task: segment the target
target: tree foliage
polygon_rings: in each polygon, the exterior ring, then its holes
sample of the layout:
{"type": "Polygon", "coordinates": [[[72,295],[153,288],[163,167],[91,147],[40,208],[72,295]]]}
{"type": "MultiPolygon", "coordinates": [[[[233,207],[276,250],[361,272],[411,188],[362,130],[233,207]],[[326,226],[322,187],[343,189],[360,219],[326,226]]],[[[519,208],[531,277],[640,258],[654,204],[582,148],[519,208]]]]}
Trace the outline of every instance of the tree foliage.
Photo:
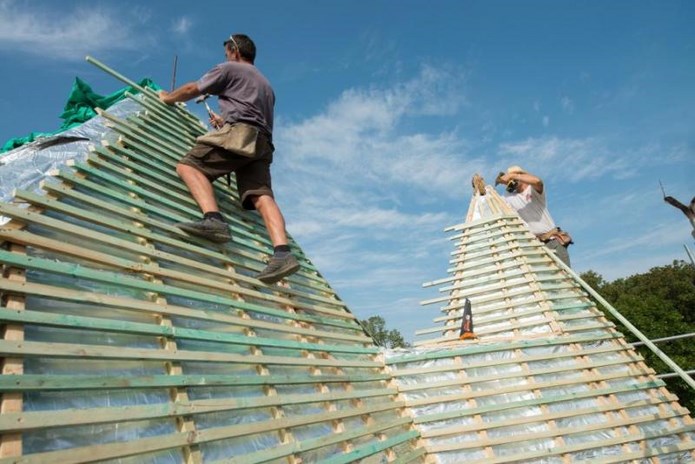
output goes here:
{"type": "MultiPolygon", "coordinates": [[[[593,271],[584,272],[581,277],[650,340],[677,335],[695,333],[695,267],[683,261],[674,261],[671,265],[656,267],[645,273],[606,282],[603,277],[593,271]]],[[[661,343],[657,346],[685,371],[695,370],[695,337],[661,343]]],[[[678,377],[665,379],[669,390],[678,395],[681,404],[695,412],[695,391],[678,377]]],[[[648,365],[659,373],[667,373],[672,370],[645,346],[640,346],[638,350],[648,365]]],[[[613,321],[629,342],[634,342],[638,339],[607,312],[606,317],[613,321]]],[[[602,309],[601,305],[597,304],[598,309],[602,309]]]]}
{"type": "Polygon", "coordinates": [[[395,329],[387,330],[385,327],[385,320],[380,316],[372,316],[366,320],[360,321],[361,325],[369,335],[373,338],[376,345],[388,348],[397,348],[410,346],[404,339],[400,332],[395,329]]]}

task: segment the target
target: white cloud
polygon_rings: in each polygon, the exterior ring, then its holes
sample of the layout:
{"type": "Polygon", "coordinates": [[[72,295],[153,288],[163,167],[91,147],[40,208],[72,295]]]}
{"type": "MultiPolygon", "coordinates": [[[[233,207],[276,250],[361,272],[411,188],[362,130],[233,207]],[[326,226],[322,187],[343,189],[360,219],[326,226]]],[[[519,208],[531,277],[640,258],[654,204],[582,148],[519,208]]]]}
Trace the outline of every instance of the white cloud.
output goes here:
{"type": "Polygon", "coordinates": [[[462,88],[466,81],[465,73],[455,70],[424,65],[418,78],[406,83],[404,93],[413,96],[407,109],[410,114],[450,116],[456,114],[460,107],[468,103],[462,88]]]}
{"type": "Polygon", "coordinates": [[[176,19],[172,25],[172,29],[175,33],[183,35],[187,33],[191,28],[193,23],[190,18],[184,16],[176,19]]]}
{"type": "Polygon", "coordinates": [[[688,257],[684,249],[681,248],[682,255],[674,254],[673,249],[666,249],[647,254],[639,254],[627,256],[622,256],[617,260],[615,256],[605,255],[603,260],[596,257],[588,258],[581,256],[581,263],[578,263],[576,270],[579,273],[591,270],[599,273],[602,277],[608,281],[648,272],[653,267],[669,265],[677,258],[688,262],[688,257]]]}
{"type": "Polygon", "coordinates": [[[565,96],[564,95],[561,99],[560,103],[563,110],[564,111],[569,114],[573,114],[574,110],[574,103],[569,97],[565,96]]]}
{"type": "Polygon", "coordinates": [[[542,123],[544,127],[548,127],[550,123],[550,119],[547,115],[542,118],[542,123]]]}
{"type": "Polygon", "coordinates": [[[631,250],[660,249],[666,246],[671,245],[677,246],[682,243],[686,234],[684,233],[685,227],[675,227],[671,224],[656,224],[651,228],[644,230],[639,235],[627,236],[623,235],[605,242],[601,248],[584,254],[584,259],[594,260],[600,257],[620,255],[625,256],[625,253],[631,250]]]}
{"type": "MultiPolygon", "coordinates": [[[[352,205],[348,206],[344,203],[336,203],[330,208],[324,208],[319,215],[306,215],[293,224],[292,230],[299,234],[310,233],[316,236],[323,236],[332,235],[341,230],[363,230],[375,236],[380,230],[389,233],[395,230],[402,230],[410,227],[417,228],[439,228],[448,217],[441,213],[408,214],[393,208],[387,209],[369,205],[352,205]]],[[[302,202],[301,208],[311,210],[310,202],[302,202]]]]}
{"type": "Polygon", "coordinates": [[[85,55],[120,49],[133,49],[146,46],[149,40],[145,34],[139,33],[136,29],[137,25],[147,20],[146,10],[141,9],[137,14],[129,14],[121,10],[111,9],[95,4],[90,4],[89,8],[76,7],[70,11],[59,8],[55,9],[30,7],[31,4],[2,1],[0,5],[0,49],[4,49],[39,55],[45,59],[83,60],[85,55]]]}
{"type": "Polygon", "coordinates": [[[649,216],[649,210],[659,206],[654,204],[655,191],[645,188],[634,190],[627,190],[621,185],[605,185],[600,189],[580,189],[575,194],[562,197],[554,194],[561,188],[561,181],[556,180],[551,188],[552,193],[550,201],[553,211],[563,207],[564,214],[553,214],[554,219],[561,222],[563,227],[581,234],[588,236],[596,235],[601,236],[603,242],[613,231],[611,225],[616,222],[616,211],[620,211],[619,218],[624,229],[628,230],[643,219],[645,215],[649,216]]]}
{"type": "Polygon", "coordinates": [[[649,177],[649,173],[668,164],[680,164],[689,151],[681,145],[665,147],[657,143],[647,144],[628,149],[624,145],[619,149],[613,149],[607,139],[596,137],[589,137],[581,139],[565,138],[554,136],[532,137],[524,140],[500,144],[497,152],[509,164],[519,164],[532,172],[543,172],[545,177],[559,177],[564,182],[577,183],[591,180],[604,179],[620,181],[631,179],[641,179],[656,184],[656,180],[649,177]]]}
{"type": "Polygon", "coordinates": [[[283,159],[291,159],[295,164],[286,167],[298,175],[306,175],[318,180],[330,180],[331,186],[347,186],[356,182],[360,190],[379,192],[380,198],[391,188],[408,186],[423,191],[456,197],[460,196],[460,178],[471,175],[485,165],[482,158],[470,155],[469,143],[454,129],[447,131],[414,131],[408,134],[400,130],[401,125],[418,117],[449,115],[466,101],[462,93],[452,93],[452,87],[458,86],[459,76],[430,67],[425,67],[415,79],[384,89],[350,89],[345,91],[321,113],[294,124],[279,124],[275,134],[279,145],[283,147],[283,159]]]}
{"type": "Polygon", "coordinates": [[[636,174],[637,168],[642,162],[634,153],[615,153],[606,147],[605,143],[595,138],[575,139],[563,139],[553,136],[547,137],[529,138],[522,141],[500,144],[499,153],[510,160],[522,165],[530,171],[543,172],[547,175],[557,175],[570,182],[576,182],[608,176],[623,178],[636,174]]]}
{"type": "Polygon", "coordinates": [[[422,298],[422,281],[434,279],[431,260],[440,263],[439,272],[445,274],[450,244],[440,239],[445,226],[460,222],[466,213],[472,173],[487,171],[486,159],[471,153],[470,144],[457,127],[441,127],[442,116],[453,116],[466,102],[462,76],[447,69],[425,66],[414,78],[388,86],[346,89],[321,112],[295,122],[277,121],[274,136],[278,151],[275,161],[274,180],[278,201],[287,219],[287,227],[310,257],[317,257],[315,264],[336,288],[349,290],[356,295],[348,303],[362,319],[379,313],[376,308],[402,298],[415,303],[422,298]],[[363,312],[363,305],[375,310],[370,315],[363,312]],[[369,295],[368,301],[362,301],[361,295],[369,295]]]}

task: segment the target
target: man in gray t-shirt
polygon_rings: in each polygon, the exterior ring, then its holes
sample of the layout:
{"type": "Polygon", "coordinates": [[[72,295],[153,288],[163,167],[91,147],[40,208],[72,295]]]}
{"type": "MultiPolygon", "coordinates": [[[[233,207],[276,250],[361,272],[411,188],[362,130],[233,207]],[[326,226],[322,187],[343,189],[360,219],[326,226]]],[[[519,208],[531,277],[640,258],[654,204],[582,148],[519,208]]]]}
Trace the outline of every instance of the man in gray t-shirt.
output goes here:
{"type": "Polygon", "coordinates": [[[234,34],[224,42],[226,61],[214,67],[197,81],[187,83],[171,92],[160,91],[160,99],[167,104],[186,101],[204,94],[218,95],[221,115],[210,113],[211,123],[217,129],[198,138],[195,145],[177,164],[176,170],[188,188],[204,215],[202,220],[176,224],[182,230],[218,243],[228,242],[231,238],[228,226],[219,210],[212,185],[213,180],[235,171],[238,190],[242,206],[250,210],[256,209],[262,216],[274,248],[273,256],[266,267],[255,277],[267,284],[272,284],[297,271],[300,265],[291,253],[285,230],[285,221],[273,195],[270,172],[274,149],[272,141],[275,95],[269,82],[254,65],[256,48],[252,40],[244,34],[234,34]]]}
{"type": "Polygon", "coordinates": [[[273,124],[275,97],[272,87],[268,81],[255,66],[229,61],[215,66],[196,82],[199,90],[204,94],[218,95],[222,120],[231,123],[239,121],[258,127],[267,135],[272,134],[273,124]]]}

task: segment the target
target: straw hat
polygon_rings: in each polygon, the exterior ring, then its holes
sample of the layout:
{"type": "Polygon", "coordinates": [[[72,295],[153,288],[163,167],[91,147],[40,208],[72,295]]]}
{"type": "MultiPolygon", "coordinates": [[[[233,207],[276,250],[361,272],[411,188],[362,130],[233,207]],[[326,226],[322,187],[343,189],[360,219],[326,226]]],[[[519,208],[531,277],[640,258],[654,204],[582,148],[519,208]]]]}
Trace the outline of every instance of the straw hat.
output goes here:
{"type": "Polygon", "coordinates": [[[521,166],[513,165],[515,166],[510,166],[507,170],[507,174],[516,173],[525,173],[527,172],[520,167],[521,166]]]}

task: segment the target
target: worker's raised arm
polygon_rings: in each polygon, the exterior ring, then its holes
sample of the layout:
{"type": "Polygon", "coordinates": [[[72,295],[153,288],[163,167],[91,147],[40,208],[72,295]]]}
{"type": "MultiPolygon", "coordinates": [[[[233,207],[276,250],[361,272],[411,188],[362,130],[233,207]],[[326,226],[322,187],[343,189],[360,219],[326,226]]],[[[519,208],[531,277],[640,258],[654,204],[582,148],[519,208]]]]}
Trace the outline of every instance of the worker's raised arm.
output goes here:
{"type": "Polygon", "coordinates": [[[690,208],[673,197],[669,196],[664,197],[664,201],[669,204],[680,210],[690,219],[695,220],[695,210],[691,209],[694,204],[695,206],[695,197],[691,202],[690,208]]]}
{"type": "Polygon", "coordinates": [[[543,193],[544,186],[542,180],[538,177],[532,174],[528,173],[512,173],[513,178],[519,181],[530,185],[539,193],[543,193]]]}
{"type": "Polygon", "coordinates": [[[172,105],[177,102],[184,102],[199,96],[201,93],[196,82],[189,82],[170,92],[163,90],[159,91],[159,97],[161,101],[169,105],[172,105]]]}
{"type": "Polygon", "coordinates": [[[538,177],[532,174],[519,172],[512,172],[510,173],[502,174],[498,176],[497,183],[507,184],[511,181],[514,180],[530,185],[539,193],[543,193],[543,184],[542,180],[538,177]]]}

